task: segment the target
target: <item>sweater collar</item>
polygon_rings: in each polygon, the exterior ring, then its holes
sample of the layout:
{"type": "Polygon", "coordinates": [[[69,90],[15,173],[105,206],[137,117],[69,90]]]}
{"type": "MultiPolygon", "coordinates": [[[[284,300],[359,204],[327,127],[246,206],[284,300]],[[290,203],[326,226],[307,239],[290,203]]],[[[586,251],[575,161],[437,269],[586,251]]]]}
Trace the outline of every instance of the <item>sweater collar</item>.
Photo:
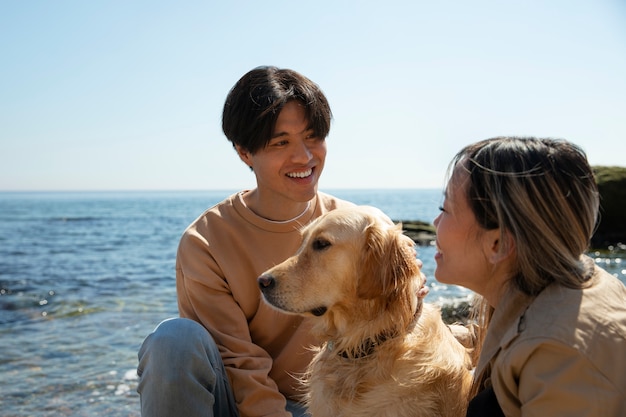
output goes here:
{"type": "Polygon", "coordinates": [[[249,223],[266,231],[277,233],[286,233],[301,229],[305,225],[311,222],[315,214],[319,212],[319,196],[317,195],[312,199],[307,211],[303,215],[292,221],[288,222],[274,222],[266,219],[258,215],[248,208],[243,199],[243,195],[248,191],[246,190],[233,194],[232,203],[237,213],[249,223]]]}

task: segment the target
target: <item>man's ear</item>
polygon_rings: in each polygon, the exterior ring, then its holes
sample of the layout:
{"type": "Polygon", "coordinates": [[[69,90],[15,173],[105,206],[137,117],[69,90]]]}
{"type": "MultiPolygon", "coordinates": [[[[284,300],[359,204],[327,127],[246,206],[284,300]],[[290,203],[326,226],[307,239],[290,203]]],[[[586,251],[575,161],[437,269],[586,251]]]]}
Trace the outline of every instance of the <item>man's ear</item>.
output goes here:
{"type": "Polygon", "coordinates": [[[511,234],[507,231],[502,232],[501,229],[493,229],[485,232],[485,247],[487,258],[492,264],[496,264],[510,257],[515,252],[515,242],[511,234]]]}
{"type": "Polygon", "coordinates": [[[252,157],[251,159],[252,154],[247,150],[241,146],[239,145],[234,145],[236,151],[240,159],[251,169],[252,169],[252,157]]]}

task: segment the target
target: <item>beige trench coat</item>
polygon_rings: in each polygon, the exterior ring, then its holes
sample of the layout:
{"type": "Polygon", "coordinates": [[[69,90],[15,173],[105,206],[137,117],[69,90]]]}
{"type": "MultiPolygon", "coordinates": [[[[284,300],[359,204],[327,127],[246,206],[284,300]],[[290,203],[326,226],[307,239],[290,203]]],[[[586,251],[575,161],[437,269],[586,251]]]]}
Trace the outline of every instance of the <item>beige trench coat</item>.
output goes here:
{"type": "Polygon", "coordinates": [[[504,414],[509,417],[581,416],[596,417],[626,416],[626,288],[620,280],[595,265],[590,287],[580,291],[551,284],[534,299],[515,291],[510,291],[494,313],[476,370],[477,375],[492,369],[487,384],[491,384],[504,414]]]}

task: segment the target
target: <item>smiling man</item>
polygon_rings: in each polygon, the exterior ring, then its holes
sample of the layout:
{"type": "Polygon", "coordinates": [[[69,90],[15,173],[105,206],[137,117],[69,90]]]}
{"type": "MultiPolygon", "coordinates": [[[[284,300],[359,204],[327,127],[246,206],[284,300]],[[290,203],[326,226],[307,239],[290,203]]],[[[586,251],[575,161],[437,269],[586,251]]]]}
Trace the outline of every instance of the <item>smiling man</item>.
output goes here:
{"type": "Polygon", "coordinates": [[[325,96],[316,84],[295,71],[270,67],[259,67],[245,74],[230,91],[224,106],[222,128],[242,161],[252,170],[256,178],[256,188],[234,194],[206,211],[187,228],[180,241],[176,266],[176,282],[180,317],[164,321],[145,340],[139,353],[139,390],[143,416],[276,416],[303,416],[306,408],[297,401],[302,393],[294,377],[304,372],[311,358],[310,346],[316,342],[310,335],[308,321],[298,316],[281,313],[262,302],[256,278],[263,272],[294,254],[301,241],[299,229],[329,210],[353,205],[318,191],[318,181],[323,169],[326,156],[326,137],[330,129],[331,111],[325,96]]]}

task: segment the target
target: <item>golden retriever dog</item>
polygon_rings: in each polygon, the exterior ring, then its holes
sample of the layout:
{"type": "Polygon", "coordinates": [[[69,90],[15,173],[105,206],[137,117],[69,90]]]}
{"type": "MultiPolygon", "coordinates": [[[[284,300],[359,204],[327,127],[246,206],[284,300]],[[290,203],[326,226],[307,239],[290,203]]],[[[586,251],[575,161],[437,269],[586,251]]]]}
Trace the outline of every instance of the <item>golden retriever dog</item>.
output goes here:
{"type": "Polygon", "coordinates": [[[265,301],[281,311],[314,317],[313,330],[323,344],[316,351],[307,374],[302,376],[309,413],[314,417],[407,416],[465,416],[469,388],[471,384],[471,361],[467,351],[454,337],[442,320],[439,307],[423,302],[417,293],[424,283],[417,259],[413,241],[402,233],[401,225],[396,225],[381,211],[372,207],[360,206],[351,209],[334,210],[322,216],[303,229],[303,242],[296,254],[262,274],[257,280],[265,301]]]}

